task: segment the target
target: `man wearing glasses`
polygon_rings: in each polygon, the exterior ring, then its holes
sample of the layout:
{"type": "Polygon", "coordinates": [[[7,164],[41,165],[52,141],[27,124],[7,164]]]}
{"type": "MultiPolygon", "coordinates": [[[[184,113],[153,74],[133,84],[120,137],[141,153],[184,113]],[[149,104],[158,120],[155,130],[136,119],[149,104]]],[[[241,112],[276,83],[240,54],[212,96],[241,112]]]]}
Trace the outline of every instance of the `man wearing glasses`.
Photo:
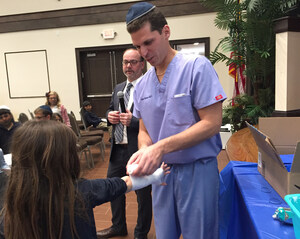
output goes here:
{"type": "Polygon", "coordinates": [[[51,120],[52,118],[53,113],[50,107],[51,106],[45,105],[41,105],[43,106],[39,106],[34,112],[36,121],[37,120],[51,120]]]}
{"type": "MultiPolygon", "coordinates": [[[[123,71],[127,78],[127,80],[117,85],[114,90],[108,111],[106,112],[108,126],[113,125],[112,135],[110,161],[107,174],[107,178],[116,177],[121,177],[126,175],[126,165],[131,155],[138,150],[137,139],[139,128],[139,120],[132,115],[133,109],[133,94],[135,85],[141,78],[145,62],[136,49],[128,49],[124,52],[122,64],[123,66],[123,71]],[[126,112],[122,114],[120,107],[119,100],[120,94],[123,96],[126,112]]],[[[142,239],[146,238],[151,226],[152,216],[151,186],[147,187],[136,191],[138,206],[138,218],[134,233],[134,238],[142,239]]],[[[128,234],[127,229],[125,213],[125,195],[124,195],[111,202],[112,220],[112,226],[106,229],[97,232],[98,239],[101,238],[108,238],[118,236],[124,236],[128,234]]]]}

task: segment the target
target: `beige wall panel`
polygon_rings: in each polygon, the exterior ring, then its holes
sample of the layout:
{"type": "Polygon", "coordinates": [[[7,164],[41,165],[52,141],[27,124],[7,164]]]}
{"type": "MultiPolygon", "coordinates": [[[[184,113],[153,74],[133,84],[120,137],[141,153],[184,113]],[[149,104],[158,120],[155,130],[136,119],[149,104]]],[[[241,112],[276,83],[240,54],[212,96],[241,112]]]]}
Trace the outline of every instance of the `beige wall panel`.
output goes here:
{"type": "Polygon", "coordinates": [[[286,111],[287,109],[287,55],[287,46],[288,36],[287,32],[283,32],[283,33],[276,34],[276,57],[275,66],[276,72],[275,79],[276,77],[275,86],[275,110],[278,111],[286,111]]]}
{"type": "Polygon", "coordinates": [[[7,74],[10,96],[12,98],[40,97],[45,95],[45,92],[49,91],[49,84],[48,71],[47,58],[46,51],[41,50],[41,51],[15,52],[5,54],[7,74]]]}
{"type": "Polygon", "coordinates": [[[85,1],[79,0],[25,0],[27,1],[21,0],[9,0],[11,1],[4,0],[0,0],[0,16],[2,16],[14,14],[29,13],[46,11],[66,9],[84,7],[104,5],[120,3],[134,2],[138,0],[83,0],[85,1]]]}
{"type": "Polygon", "coordinates": [[[298,97],[295,97],[299,94],[300,86],[299,74],[300,56],[300,32],[288,32],[288,51],[287,72],[287,78],[288,82],[287,87],[287,109],[288,111],[293,110],[299,110],[300,108],[300,101],[298,97]]]}
{"type": "Polygon", "coordinates": [[[275,111],[289,111],[296,110],[300,109],[300,103],[299,98],[295,97],[298,93],[300,88],[299,73],[299,68],[297,63],[300,61],[300,32],[284,32],[276,34],[276,71],[275,94],[275,111]]]}

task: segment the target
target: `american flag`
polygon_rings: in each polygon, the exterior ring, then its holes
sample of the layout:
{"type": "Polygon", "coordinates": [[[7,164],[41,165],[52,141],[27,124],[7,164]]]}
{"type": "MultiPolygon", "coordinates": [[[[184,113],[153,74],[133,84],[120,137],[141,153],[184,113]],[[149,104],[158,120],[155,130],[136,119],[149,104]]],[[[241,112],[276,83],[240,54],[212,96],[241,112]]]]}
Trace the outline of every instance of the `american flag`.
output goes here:
{"type": "MultiPolygon", "coordinates": [[[[246,89],[246,79],[243,73],[245,69],[245,65],[244,64],[241,66],[237,66],[234,62],[229,65],[229,75],[234,78],[234,88],[232,100],[232,105],[234,105],[234,98],[239,95],[244,94],[246,89]]],[[[233,52],[232,52],[230,57],[232,58],[235,57],[233,52]]]]}

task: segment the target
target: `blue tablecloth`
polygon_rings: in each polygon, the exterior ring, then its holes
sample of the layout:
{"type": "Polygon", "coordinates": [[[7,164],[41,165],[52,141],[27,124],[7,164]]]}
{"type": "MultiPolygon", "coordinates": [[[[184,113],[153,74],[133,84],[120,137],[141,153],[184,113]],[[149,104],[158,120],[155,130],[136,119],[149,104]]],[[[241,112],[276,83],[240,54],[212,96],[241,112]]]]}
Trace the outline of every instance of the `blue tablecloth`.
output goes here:
{"type": "Polygon", "coordinates": [[[258,171],[256,163],[252,163],[236,161],[232,161],[220,172],[220,199],[219,203],[220,209],[220,238],[223,239],[246,239],[263,238],[268,239],[272,238],[285,239],[293,239],[295,237],[292,225],[281,222],[272,218],[272,216],[278,207],[289,207],[286,203],[262,176],[258,171]]]}

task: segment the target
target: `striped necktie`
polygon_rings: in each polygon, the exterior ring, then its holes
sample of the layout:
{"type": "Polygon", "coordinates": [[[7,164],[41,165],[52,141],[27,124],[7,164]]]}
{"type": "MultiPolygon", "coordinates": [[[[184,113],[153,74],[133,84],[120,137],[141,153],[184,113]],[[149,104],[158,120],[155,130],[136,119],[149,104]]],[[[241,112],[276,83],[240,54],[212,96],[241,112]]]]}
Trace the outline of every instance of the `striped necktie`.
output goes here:
{"type": "Polygon", "coordinates": [[[125,108],[127,108],[128,103],[130,95],[130,90],[132,86],[132,83],[128,83],[124,97],[125,108]]]}
{"type": "MultiPolygon", "coordinates": [[[[124,126],[121,122],[116,125],[115,130],[114,136],[115,136],[116,143],[121,143],[123,139],[123,136],[124,126]]],[[[130,90],[133,85],[131,84],[133,83],[128,83],[127,86],[124,97],[124,100],[125,108],[127,108],[128,103],[130,96],[130,90]]]]}

